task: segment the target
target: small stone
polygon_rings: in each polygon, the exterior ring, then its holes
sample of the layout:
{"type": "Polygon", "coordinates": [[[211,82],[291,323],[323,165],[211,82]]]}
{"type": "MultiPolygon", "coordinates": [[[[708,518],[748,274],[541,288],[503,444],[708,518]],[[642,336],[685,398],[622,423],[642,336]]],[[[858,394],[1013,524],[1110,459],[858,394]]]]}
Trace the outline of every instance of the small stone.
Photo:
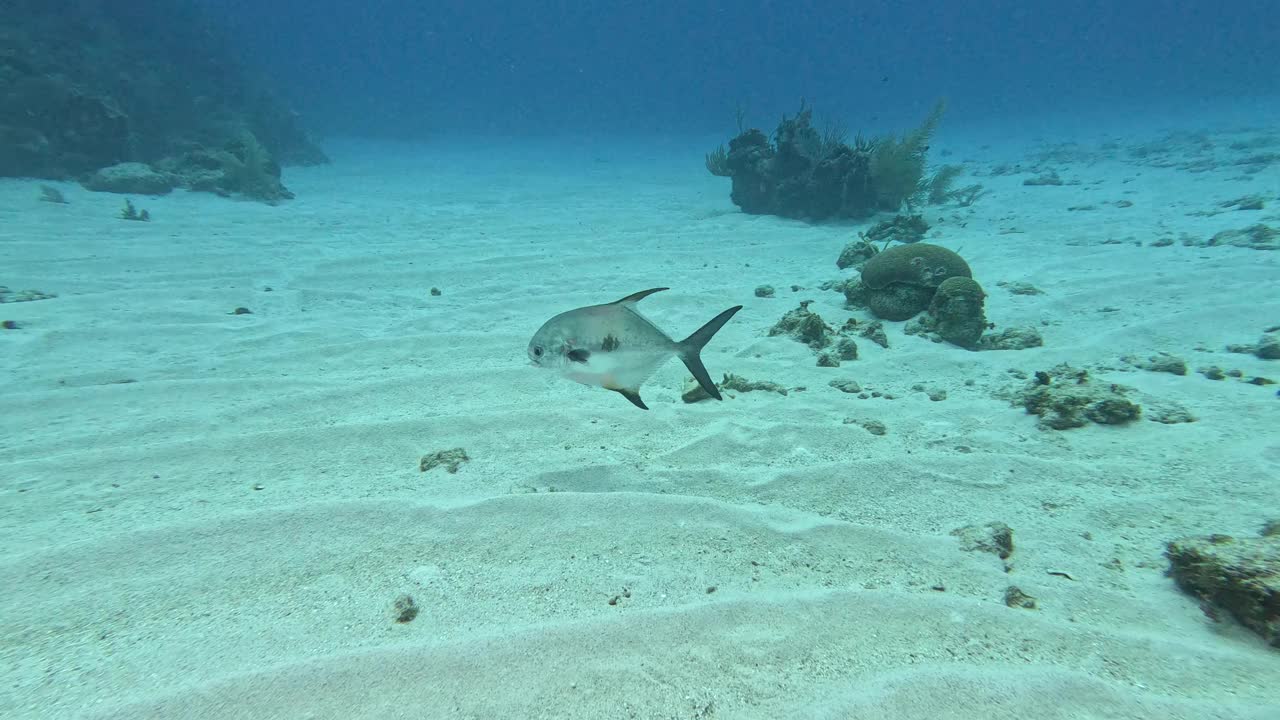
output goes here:
{"type": "Polygon", "coordinates": [[[1038,287],[1026,282],[1020,281],[1008,282],[1006,281],[997,283],[998,286],[1003,287],[1011,293],[1017,295],[1038,295],[1045,294],[1038,287]]]}
{"type": "Polygon", "coordinates": [[[980,525],[969,525],[954,529],[950,534],[959,538],[961,550],[987,552],[997,555],[1002,560],[1009,558],[1014,550],[1012,535],[1012,530],[1007,524],[1000,522],[990,522],[980,525]]]}
{"type": "Polygon", "coordinates": [[[1007,606],[1012,607],[1018,607],[1026,609],[1036,609],[1037,605],[1035,598],[1027,594],[1016,586],[1009,586],[1006,590],[1004,596],[1004,601],[1007,606]]]}
{"type": "Polygon", "coordinates": [[[1145,360],[1128,357],[1122,359],[1138,368],[1153,372],[1163,372],[1183,376],[1187,375],[1187,365],[1183,359],[1168,353],[1163,352],[1150,356],[1145,360]]]}
{"type": "Polygon", "coordinates": [[[835,354],[829,351],[823,351],[818,354],[817,361],[817,366],[822,367],[840,367],[840,360],[835,354]]]}
{"type": "Polygon", "coordinates": [[[1187,408],[1174,401],[1165,399],[1153,399],[1147,402],[1145,410],[1146,417],[1150,420],[1164,424],[1195,423],[1196,419],[1187,408]]]}
{"type": "Polygon", "coordinates": [[[39,186],[41,194],[39,199],[42,201],[57,204],[69,204],[64,195],[58,188],[43,184],[39,186]]]}
{"type": "Polygon", "coordinates": [[[1266,360],[1275,360],[1280,359],[1280,336],[1272,335],[1264,335],[1254,348],[1254,353],[1258,358],[1266,360]]]}
{"type": "Polygon", "coordinates": [[[447,450],[439,451],[423,456],[420,461],[420,471],[425,472],[442,465],[449,474],[457,473],[462,463],[469,462],[470,459],[465,450],[460,447],[447,450]]]}
{"type": "Polygon", "coordinates": [[[861,392],[862,390],[861,386],[854,380],[832,380],[827,384],[845,393],[855,394],[861,392]]]}
{"type": "Polygon", "coordinates": [[[854,340],[846,337],[839,340],[836,346],[836,352],[840,360],[846,360],[850,361],[858,359],[858,348],[854,340]]]}
{"type": "Polygon", "coordinates": [[[887,428],[883,422],[876,420],[862,420],[857,423],[873,435],[882,436],[887,433],[887,428]]]}
{"type": "Polygon", "coordinates": [[[892,220],[881,221],[866,231],[864,235],[865,241],[874,242],[888,241],[909,244],[918,242],[924,238],[930,227],[921,215],[900,215],[895,216],[892,220]]]}
{"type": "Polygon", "coordinates": [[[983,335],[979,341],[979,350],[1022,350],[1043,345],[1043,340],[1039,332],[1034,327],[1020,327],[1016,328],[1006,328],[997,333],[983,335]]]}
{"type": "Polygon", "coordinates": [[[1238,211],[1243,210],[1260,210],[1264,208],[1264,197],[1257,195],[1251,195],[1220,203],[1220,207],[1225,208],[1232,208],[1238,211]]]}
{"type": "Polygon", "coordinates": [[[408,623],[414,620],[419,613],[419,609],[411,596],[406,594],[398,597],[394,602],[392,608],[395,622],[400,623],[408,623]]]}
{"type": "Polygon", "coordinates": [[[1259,223],[1242,229],[1234,230],[1225,230],[1215,234],[1204,244],[1208,246],[1216,246],[1231,245],[1259,250],[1274,250],[1280,247],[1280,231],[1264,224],[1259,223]]]}
{"type": "Polygon", "coordinates": [[[1209,366],[1207,367],[1198,368],[1197,372],[1203,375],[1208,379],[1213,380],[1224,380],[1227,376],[1219,366],[1209,366]]]}
{"type": "Polygon", "coordinates": [[[442,291],[437,287],[432,287],[430,290],[430,296],[442,296],[442,291]]]}
{"type": "Polygon", "coordinates": [[[751,381],[731,373],[726,373],[722,381],[718,386],[721,389],[742,392],[764,391],[787,395],[789,390],[779,384],[768,381],[751,381]]]}
{"type": "Polygon", "coordinates": [[[775,290],[772,286],[766,285],[755,287],[754,293],[756,297],[765,298],[771,298],[775,296],[775,290]]]}
{"type": "Polygon", "coordinates": [[[241,315],[252,314],[251,310],[245,307],[237,307],[229,314],[236,315],[241,315]]]}
{"type": "Polygon", "coordinates": [[[860,239],[848,243],[842,250],[837,260],[837,266],[841,269],[845,269],[858,266],[877,254],[878,250],[874,245],[860,239]]]}
{"type": "Polygon", "coordinates": [[[886,334],[883,327],[883,323],[877,320],[872,322],[860,332],[860,336],[869,340],[879,345],[884,348],[888,349],[889,345],[886,334]]]}
{"type": "Polygon", "coordinates": [[[688,404],[699,402],[711,398],[710,394],[692,377],[688,377],[684,382],[682,393],[682,401],[688,404]]]}
{"type": "Polygon", "coordinates": [[[1141,413],[1140,406],[1126,399],[1119,397],[1110,397],[1095,402],[1084,409],[1083,416],[1095,423],[1107,425],[1118,425],[1125,424],[1137,419],[1141,413]]]}
{"type": "Polygon", "coordinates": [[[768,336],[787,335],[815,350],[820,350],[829,346],[832,341],[831,336],[833,329],[822,320],[822,318],[808,308],[812,301],[807,300],[801,302],[798,308],[788,311],[768,332],[768,336]]]}
{"type": "Polygon", "coordinates": [[[1064,184],[1061,178],[1054,172],[1051,171],[1032,178],[1025,179],[1022,184],[1026,186],[1060,186],[1064,184]]]}
{"type": "Polygon", "coordinates": [[[58,297],[54,294],[30,289],[25,290],[13,291],[4,286],[0,286],[0,303],[8,303],[38,301],[58,297]]]}

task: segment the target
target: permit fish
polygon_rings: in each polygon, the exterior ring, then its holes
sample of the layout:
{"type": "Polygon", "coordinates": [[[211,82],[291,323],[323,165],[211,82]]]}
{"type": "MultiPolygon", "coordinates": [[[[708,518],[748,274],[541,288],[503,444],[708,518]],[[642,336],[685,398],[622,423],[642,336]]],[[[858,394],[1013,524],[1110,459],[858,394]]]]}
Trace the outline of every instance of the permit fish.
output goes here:
{"type": "Polygon", "coordinates": [[[742,306],[738,305],[725,310],[682,341],[675,341],[640,313],[636,307],[638,302],[652,294],[669,289],[664,287],[638,292],[611,303],[574,309],[555,316],[542,325],[529,343],[528,354],[535,366],[556,371],[579,383],[602,387],[619,393],[637,407],[648,410],[639,393],[640,386],[673,356],[679,357],[703,389],[718,401],[722,398],[701,360],[700,351],[742,306]]]}

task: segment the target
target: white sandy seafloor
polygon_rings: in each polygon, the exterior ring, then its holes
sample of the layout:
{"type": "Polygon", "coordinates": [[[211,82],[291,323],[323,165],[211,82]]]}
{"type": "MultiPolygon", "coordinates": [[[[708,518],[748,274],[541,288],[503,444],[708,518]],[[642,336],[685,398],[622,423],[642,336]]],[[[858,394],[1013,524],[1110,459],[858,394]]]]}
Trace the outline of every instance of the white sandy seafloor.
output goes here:
{"type": "Polygon", "coordinates": [[[1280,323],[1280,252],[1183,244],[1262,221],[1280,227],[1280,165],[1250,175],[1228,161],[1177,168],[1183,160],[1237,157],[1230,143],[1270,136],[1256,152],[1280,152],[1277,134],[1231,126],[1204,136],[1120,136],[1092,130],[1075,145],[939,137],[936,162],[961,162],[990,191],[970,208],[930,207],[934,241],[962,252],[989,293],[988,316],[1000,327],[1037,326],[1044,348],[973,353],[887,328],[890,349],[859,339],[861,360],[821,369],[808,347],[766,331],[802,299],[834,326],[864,314],[819,285],[846,276],[834,259],[862,225],[817,226],[736,212],[725,180],[705,173],[701,153],[719,139],[535,144],[443,141],[414,147],[332,142],[334,165],[286,172],[298,199],[275,208],[192,193],[134,200],[155,218],[147,225],[114,219],[123,199],[62,184],[70,205],[37,202],[37,181],[0,182],[0,285],[57,294],[55,299],[0,305],[21,329],[0,331],[0,545],[0,716],[7,718],[1280,718],[1280,654],[1229,619],[1215,623],[1165,576],[1164,542],[1188,534],[1251,535],[1280,512],[1280,401],[1274,388],[1201,376],[1202,365],[1280,380],[1280,363],[1225,351],[1280,323]],[[791,393],[730,393],[724,402],[681,403],[684,368],[674,358],[642,390],[651,412],[529,366],[524,350],[531,335],[553,313],[665,285],[641,310],[678,338],[732,304],[746,305],[703,353],[709,371],[783,383],[791,393]],[[1197,422],[1048,431],[996,394],[1064,361],[1192,412],[1197,422]],[[963,551],[952,529],[993,520],[1010,525],[1017,545],[1007,573],[995,555],[963,551]],[[1165,351],[1187,360],[1187,376],[1138,370],[1120,359],[1165,351]],[[418,469],[422,455],[461,446],[471,458],[454,472],[418,469]],[[895,397],[861,399],[828,386],[836,378],[895,397]],[[1220,203],[1255,193],[1266,197],[1264,210],[1223,210],[1220,203]],[[407,593],[420,611],[412,622],[395,623],[393,603],[407,593]],[[1037,598],[1036,610],[1005,606],[1010,584],[1037,598]],[[1028,188],[1021,181],[1050,168],[1069,184],[1028,188]],[[1154,140],[1168,145],[1156,158],[1134,159],[1132,148],[1154,140]],[[1045,294],[1015,296],[998,282],[1031,282],[1045,294]],[[1024,171],[990,177],[998,163],[1022,164],[1024,171]],[[763,283],[779,289],[772,300],[752,294],[763,283]]]}

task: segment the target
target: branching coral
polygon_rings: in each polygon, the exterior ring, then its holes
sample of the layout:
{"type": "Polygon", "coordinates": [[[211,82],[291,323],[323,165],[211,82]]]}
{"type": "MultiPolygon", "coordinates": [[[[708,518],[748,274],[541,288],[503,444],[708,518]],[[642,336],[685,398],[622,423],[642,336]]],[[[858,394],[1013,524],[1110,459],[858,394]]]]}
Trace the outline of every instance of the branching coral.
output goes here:
{"type": "Polygon", "coordinates": [[[871,152],[870,173],[871,184],[875,190],[879,207],[884,210],[894,211],[918,192],[924,173],[926,155],[932,135],[940,121],[946,105],[940,101],[921,125],[899,137],[888,136],[877,139],[871,152]]]}

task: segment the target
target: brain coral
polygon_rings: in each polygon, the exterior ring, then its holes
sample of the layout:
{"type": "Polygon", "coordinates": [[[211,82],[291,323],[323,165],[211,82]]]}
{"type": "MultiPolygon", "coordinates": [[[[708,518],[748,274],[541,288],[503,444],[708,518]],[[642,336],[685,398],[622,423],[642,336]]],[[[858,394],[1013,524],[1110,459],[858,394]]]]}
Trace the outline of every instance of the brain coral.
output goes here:
{"type": "Polygon", "coordinates": [[[863,267],[861,275],[864,285],[873,290],[882,290],[895,283],[900,283],[936,289],[946,279],[952,277],[972,277],[971,270],[965,261],[956,253],[940,246],[926,243],[916,243],[893,247],[872,257],[863,267]]]}

